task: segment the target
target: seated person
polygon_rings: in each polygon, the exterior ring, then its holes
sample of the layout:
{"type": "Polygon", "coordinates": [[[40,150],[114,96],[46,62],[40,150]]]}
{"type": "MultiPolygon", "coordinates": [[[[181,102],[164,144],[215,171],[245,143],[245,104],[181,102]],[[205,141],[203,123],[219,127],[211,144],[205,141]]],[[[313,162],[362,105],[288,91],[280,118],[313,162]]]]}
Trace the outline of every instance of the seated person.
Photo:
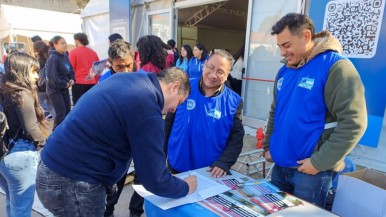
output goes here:
{"type": "Polygon", "coordinates": [[[229,170],[236,161],[242,149],[243,145],[244,129],[242,124],[241,115],[243,105],[241,97],[226,86],[224,84],[230,72],[232,65],[232,56],[226,50],[216,50],[209,58],[206,62],[203,68],[203,73],[201,78],[191,79],[191,92],[186,101],[178,107],[175,113],[168,113],[165,122],[165,131],[166,135],[165,148],[167,152],[169,169],[174,173],[183,172],[209,166],[212,177],[220,178],[230,173],[229,170]]]}

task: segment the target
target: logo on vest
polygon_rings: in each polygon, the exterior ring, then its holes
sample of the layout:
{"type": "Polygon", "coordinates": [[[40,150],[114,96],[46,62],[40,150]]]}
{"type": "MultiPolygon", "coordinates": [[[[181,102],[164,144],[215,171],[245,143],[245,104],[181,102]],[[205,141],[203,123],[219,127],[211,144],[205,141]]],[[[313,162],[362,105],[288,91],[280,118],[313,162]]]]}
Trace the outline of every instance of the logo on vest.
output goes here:
{"type": "Polygon", "coordinates": [[[221,111],[215,109],[211,109],[207,115],[218,120],[221,118],[221,111]]]}
{"type": "Polygon", "coordinates": [[[280,92],[284,78],[283,77],[281,78],[277,81],[277,88],[280,92]]]}
{"type": "Polygon", "coordinates": [[[187,102],[187,110],[191,110],[195,108],[196,106],[196,102],[192,99],[188,99],[187,102]]]}
{"type": "Polygon", "coordinates": [[[306,77],[303,77],[301,81],[298,86],[306,89],[311,90],[314,85],[315,79],[310,78],[306,77]]]}

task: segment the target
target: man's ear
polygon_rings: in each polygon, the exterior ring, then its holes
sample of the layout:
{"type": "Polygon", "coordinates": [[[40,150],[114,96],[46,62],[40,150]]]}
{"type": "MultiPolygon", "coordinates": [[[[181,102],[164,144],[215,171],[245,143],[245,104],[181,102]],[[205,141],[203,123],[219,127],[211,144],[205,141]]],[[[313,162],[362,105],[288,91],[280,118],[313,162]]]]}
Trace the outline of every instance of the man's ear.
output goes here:
{"type": "Polygon", "coordinates": [[[179,90],[180,92],[181,83],[180,81],[176,81],[172,83],[171,86],[171,93],[174,94],[178,94],[179,90]]]}
{"type": "Polygon", "coordinates": [[[308,42],[312,40],[312,38],[311,31],[307,29],[306,28],[303,34],[304,34],[304,37],[307,43],[308,42]]]}

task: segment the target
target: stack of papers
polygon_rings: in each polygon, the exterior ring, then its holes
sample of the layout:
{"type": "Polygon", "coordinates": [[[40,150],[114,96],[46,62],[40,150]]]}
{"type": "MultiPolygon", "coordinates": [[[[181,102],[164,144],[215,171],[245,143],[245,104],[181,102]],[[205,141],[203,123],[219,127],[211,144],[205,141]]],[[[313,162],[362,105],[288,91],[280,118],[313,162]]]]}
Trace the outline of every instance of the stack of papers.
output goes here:
{"type": "MultiPolygon", "coordinates": [[[[217,182],[195,172],[190,173],[197,177],[197,190],[193,193],[179,199],[161,197],[153,194],[148,191],[141,185],[133,185],[134,190],[140,195],[154,204],[164,210],[179,206],[186,204],[193,203],[204,200],[208,198],[222,193],[231,189],[227,186],[217,182]]],[[[185,177],[178,177],[181,178],[186,178],[186,174],[185,177]]]]}

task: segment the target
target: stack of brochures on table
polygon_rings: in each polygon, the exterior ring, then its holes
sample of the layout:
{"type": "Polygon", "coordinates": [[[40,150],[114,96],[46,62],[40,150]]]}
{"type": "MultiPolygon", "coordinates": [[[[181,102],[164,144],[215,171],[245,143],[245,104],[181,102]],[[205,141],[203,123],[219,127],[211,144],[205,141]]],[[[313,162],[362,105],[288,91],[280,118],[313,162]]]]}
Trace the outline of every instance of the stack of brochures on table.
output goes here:
{"type": "Polygon", "coordinates": [[[243,217],[255,216],[259,217],[266,216],[283,209],[303,204],[302,201],[293,196],[281,191],[276,187],[264,179],[255,181],[246,181],[239,179],[230,179],[226,180],[221,181],[233,189],[226,192],[209,198],[199,203],[222,216],[243,217]]]}

